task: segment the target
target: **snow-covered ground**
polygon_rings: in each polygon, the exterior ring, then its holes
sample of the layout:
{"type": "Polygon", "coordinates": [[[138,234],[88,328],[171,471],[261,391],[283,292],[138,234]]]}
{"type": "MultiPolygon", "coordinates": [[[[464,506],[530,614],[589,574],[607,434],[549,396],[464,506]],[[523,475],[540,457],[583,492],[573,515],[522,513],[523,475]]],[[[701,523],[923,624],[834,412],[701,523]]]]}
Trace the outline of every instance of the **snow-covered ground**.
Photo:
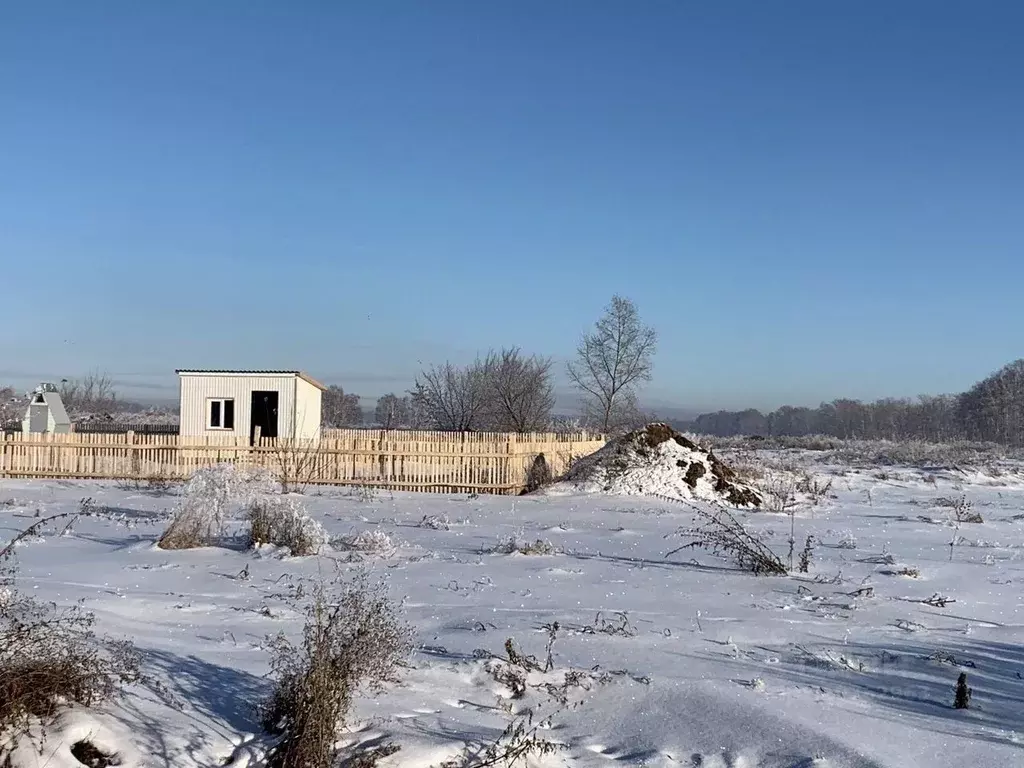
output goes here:
{"type": "MultiPolygon", "coordinates": [[[[566,711],[536,691],[512,703],[513,711],[542,704],[551,722],[542,735],[567,747],[541,761],[547,765],[606,766],[610,764],[734,768],[1024,766],[1024,466],[1006,466],[1000,473],[814,467],[823,481],[832,475],[835,498],[796,509],[797,554],[810,533],[817,541],[809,574],[758,578],[699,548],[665,556],[686,540],[672,534],[693,521],[692,509],[667,500],[597,494],[517,498],[313,491],[302,498],[309,512],[335,536],[384,531],[396,547],[375,556],[335,550],[319,557],[291,558],[275,551],[224,547],[172,552],[154,548],[177,496],[119,489],[112,483],[0,480],[0,540],[7,540],[41,516],[74,509],[87,496],[104,514],[80,519],[68,536],[51,533],[18,546],[19,588],[62,604],[81,600],[97,617],[97,631],[134,640],[151,680],[92,718],[101,742],[119,744],[126,766],[244,766],[260,730],[252,708],[268,691],[268,634],[301,631],[301,618],[286,596],[297,581],[367,566],[388,582],[419,643],[401,684],[358,704],[359,721],[349,736],[353,745],[391,739],[403,748],[383,764],[424,768],[499,735],[511,716],[498,702],[505,694],[476,649],[500,654],[509,636],[526,652],[544,658],[548,624],[560,623],[553,651],[556,667],[591,670],[604,681],[573,693],[584,704],[566,711]],[[985,520],[954,531],[940,498],[963,494],[985,520]],[[522,541],[549,540],[556,552],[544,556],[490,552],[513,533],[522,541]],[[953,710],[954,684],[964,670],[974,691],[971,710],[953,710]],[[449,521],[448,529],[418,525],[426,515],[449,521]],[[936,595],[950,599],[942,608],[922,602],[936,595]]],[[[737,514],[788,560],[789,516],[750,510],[737,514]]],[[[83,719],[63,723],[81,731],[83,719]]]]}

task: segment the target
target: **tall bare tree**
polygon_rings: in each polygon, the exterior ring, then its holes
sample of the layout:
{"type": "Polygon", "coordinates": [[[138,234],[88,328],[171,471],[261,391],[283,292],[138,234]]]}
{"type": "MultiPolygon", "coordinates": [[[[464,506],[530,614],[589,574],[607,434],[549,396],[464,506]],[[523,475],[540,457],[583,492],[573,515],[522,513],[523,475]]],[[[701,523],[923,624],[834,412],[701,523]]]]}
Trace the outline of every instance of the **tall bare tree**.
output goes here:
{"type": "Polygon", "coordinates": [[[420,374],[411,393],[412,403],[425,417],[429,425],[435,429],[453,431],[476,431],[488,428],[489,391],[492,360],[486,359],[476,361],[468,366],[460,367],[448,362],[439,366],[432,366],[420,374]]]}
{"type": "Polygon", "coordinates": [[[626,427],[625,422],[631,421],[636,407],[636,386],[651,379],[657,340],[657,332],[641,322],[636,305],[629,299],[615,295],[592,332],[584,335],[577,349],[576,359],[568,364],[568,377],[581,392],[585,414],[590,415],[603,432],[611,432],[626,427]]]}
{"type": "Polygon", "coordinates": [[[555,403],[554,388],[551,373],[552,359],[536,356],[524,357],[518,346],[488,355],[486,367],[490,376],[488,395],[491,427],[497,431],[524,433],[545,431],[551,426],[551,412],[555,403]]]}
{"type": "Polygon", "coordinates": [[[409,426],[411,422],[410,406],[408,398],[400,398],[393,392],[380,397],[377,402],[375,410],[375,422],[385,429],[392,429],[398,427],[409,426]]]}

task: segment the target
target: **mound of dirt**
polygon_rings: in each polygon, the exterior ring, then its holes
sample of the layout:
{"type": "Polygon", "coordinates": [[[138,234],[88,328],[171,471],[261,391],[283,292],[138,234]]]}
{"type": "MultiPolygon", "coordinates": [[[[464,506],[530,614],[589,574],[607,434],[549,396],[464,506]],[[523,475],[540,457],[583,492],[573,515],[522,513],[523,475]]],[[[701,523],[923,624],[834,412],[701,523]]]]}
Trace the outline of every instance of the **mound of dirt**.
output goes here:
{"type": "Polygon", "coordinates": [[[544,493],[575,492],[599,492],[628,495],[652,495],[723,502],[737,507],[760,507],[762,500],[758,493],[738,480],[734,471],[715,457],[710,450],[703,448],[665,424],[655,423],[634,431],[609,443],[592,455],[580,460],[560,482],[545,489],[544,493]]]}

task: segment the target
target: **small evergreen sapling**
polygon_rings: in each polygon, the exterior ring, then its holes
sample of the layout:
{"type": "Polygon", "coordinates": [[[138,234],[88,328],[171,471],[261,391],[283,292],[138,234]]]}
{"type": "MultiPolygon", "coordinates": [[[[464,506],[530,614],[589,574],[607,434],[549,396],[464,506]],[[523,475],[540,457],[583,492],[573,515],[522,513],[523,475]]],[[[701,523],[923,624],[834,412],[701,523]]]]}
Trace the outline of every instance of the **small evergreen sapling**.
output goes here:
{"type": "Polygon", "coordinates": [[[967,684],[967,673],[961,672],[956,683],[954,709],[968,709],[970,706],[970,701],[972,694],[972,690],[967,684]]]}

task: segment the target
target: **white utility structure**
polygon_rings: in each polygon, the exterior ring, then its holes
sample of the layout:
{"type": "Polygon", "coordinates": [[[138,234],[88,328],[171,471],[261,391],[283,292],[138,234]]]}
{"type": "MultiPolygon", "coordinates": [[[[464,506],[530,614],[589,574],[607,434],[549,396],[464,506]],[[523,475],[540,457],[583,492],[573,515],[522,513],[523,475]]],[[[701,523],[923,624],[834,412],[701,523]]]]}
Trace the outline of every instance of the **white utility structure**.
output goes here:
{"type": "Polygon", "coordinates": [[[51,383],[43,383],[30,393],[30,401],[22,422],[22,433],[42,433],[67,434],[72,432],[72,426],[56,386],[51,383]]]}
{"type": "Polygon", "coordinates": [[[261,437],[316,439],[320,436],[323,385],[300,371],[178,369],[177,373],[180,380],[180,436],[202,436],[219,435],[254,438],[258,427],[261,437]]]}

